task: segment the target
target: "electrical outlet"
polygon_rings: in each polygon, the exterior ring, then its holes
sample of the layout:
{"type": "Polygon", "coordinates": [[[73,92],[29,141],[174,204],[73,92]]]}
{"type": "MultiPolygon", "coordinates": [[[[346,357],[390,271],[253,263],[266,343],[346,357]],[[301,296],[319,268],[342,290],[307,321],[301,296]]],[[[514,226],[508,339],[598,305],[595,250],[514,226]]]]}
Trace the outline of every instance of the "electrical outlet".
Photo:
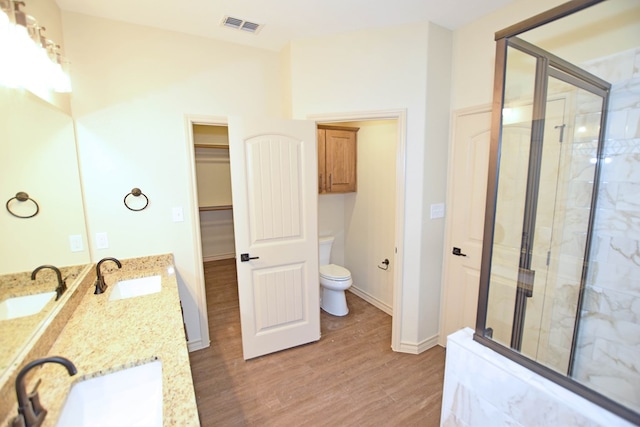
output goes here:
{"type": "Polygon", "coordinates": [[[83,250],[83,245],[82,236],[80,235],[71,235],[69,236],[70,248],[71,252],[79,252],[83,250]]]}
{"type": "Polygon", "coordinates": [[[96,233],[96,245],[97,249],[105,249],[109,247],[107,233],[105,232],[99,232],[101,233],[96,233]]]}

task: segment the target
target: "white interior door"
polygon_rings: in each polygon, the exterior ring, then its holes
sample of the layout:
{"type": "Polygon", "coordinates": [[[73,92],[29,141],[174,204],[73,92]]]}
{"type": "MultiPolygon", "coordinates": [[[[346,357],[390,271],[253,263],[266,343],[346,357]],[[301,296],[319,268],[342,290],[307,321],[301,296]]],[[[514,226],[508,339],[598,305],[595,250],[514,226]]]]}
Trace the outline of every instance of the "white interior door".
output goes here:
{"type": "Polygon", "coordinates": [[[449,207],[447,211],[447,245],[445,259],[442,317],[442,324],[439,342],[444,345],[448,335],[464,327],[475,328],[480,275],[486,193],[490,142],[491,111],[487,111],[461,114],[455,116],[451,165],[449,195],[449,207]]]}
{"type": "Polygon", "coordinates": [[[317,225],[317,167],[316,124],[310,121],[293,121],[229,118],[229,131],[233,208],[238,286],[244,359],[248,359],[318,340],[320,335],[319,285],[317,225]]]}

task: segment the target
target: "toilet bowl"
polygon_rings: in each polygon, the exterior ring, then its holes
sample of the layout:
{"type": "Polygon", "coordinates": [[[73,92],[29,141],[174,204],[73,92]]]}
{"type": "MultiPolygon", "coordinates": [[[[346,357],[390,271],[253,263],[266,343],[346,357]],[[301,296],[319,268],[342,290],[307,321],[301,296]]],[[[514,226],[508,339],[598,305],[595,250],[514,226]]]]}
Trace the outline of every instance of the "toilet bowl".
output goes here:
{"type": "Polygon", "coordinates": [[[329,263],[331,250],[334,239],[333,237],[321,237],[319,240],[320,257],[319,278],[321,293],[320,298],[321,300],[320,305],[323,310],[331,315],[340,316],[346,315],[349,311],[347,306],[345,292],[352,284],[352,278],[349,270],[339,265],[329,263]]]}

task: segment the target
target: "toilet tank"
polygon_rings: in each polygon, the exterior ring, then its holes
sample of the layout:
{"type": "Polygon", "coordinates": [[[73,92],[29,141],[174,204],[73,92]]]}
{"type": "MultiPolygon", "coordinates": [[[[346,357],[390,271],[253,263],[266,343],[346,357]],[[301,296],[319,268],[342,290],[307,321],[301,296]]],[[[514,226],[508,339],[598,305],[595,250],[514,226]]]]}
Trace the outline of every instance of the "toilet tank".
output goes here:
{"type": "Polygon", "coordinates": [[[334,241],[334,237],[330,236],[325,237],[319,237],[319,266],[330,264],[330,258],[332,245],[334,241]]]}

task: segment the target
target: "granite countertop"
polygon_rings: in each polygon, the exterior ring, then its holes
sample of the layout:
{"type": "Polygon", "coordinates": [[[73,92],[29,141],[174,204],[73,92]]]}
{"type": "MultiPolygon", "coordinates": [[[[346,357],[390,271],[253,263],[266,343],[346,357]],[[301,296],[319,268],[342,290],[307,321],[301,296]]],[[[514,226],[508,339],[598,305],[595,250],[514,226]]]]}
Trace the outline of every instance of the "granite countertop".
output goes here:
{"type": "MultiPolygon", "coordinates": [[[[0,323],[0,372],[5,373],[12,365],[25,345],[32,337],[44,320],[50,316],[52,312],[59,308],[61,301],[56,301],[53,297],[40,312],[34,315],[5,320],[0,323]]],[[[58,284],[55,272],[50,269],[43,269],[38,274],[36,280],[31,280],[31,272],[16,273],[2,276],[0,288],[0,301],[10,298],[46,292],[53,292],[58,284]]],[[[75,280],[85,276],[90,267],[86,265],[66,267],[60,268],[61,273],[72,293],[75,280]]],[[[66,294],[60,299],[70,299],[66,294]]]]}
{"type": "MultiPolygon", "coordinates": [[[[163,383],[163,422],[165,426],[200,426],[190,367],[183,320],[172,254],[123,260],[121,270],[114,263],[108,262],[103,263],[104,277],[108,287],[104,294],[93,295],[94,287],[89,286],[72,316],[46,355],[66,357],[74,363],[79,373],[70,377],[60,364],[49,363],[32,370],[27,388],[28,393],[38,379],[42,380],[38,388],[40,400],[48,412],[43,425],[54,427],[71,386],[76,382],[145,363],[156,359],[162,361],[163,383]],[[161,292],[127,299],[109,301],[109,296],[117,281],[160,274],[162,278],[161,292]]],[[[7,421],[16,413],[15,406],[7,421]]]]}

